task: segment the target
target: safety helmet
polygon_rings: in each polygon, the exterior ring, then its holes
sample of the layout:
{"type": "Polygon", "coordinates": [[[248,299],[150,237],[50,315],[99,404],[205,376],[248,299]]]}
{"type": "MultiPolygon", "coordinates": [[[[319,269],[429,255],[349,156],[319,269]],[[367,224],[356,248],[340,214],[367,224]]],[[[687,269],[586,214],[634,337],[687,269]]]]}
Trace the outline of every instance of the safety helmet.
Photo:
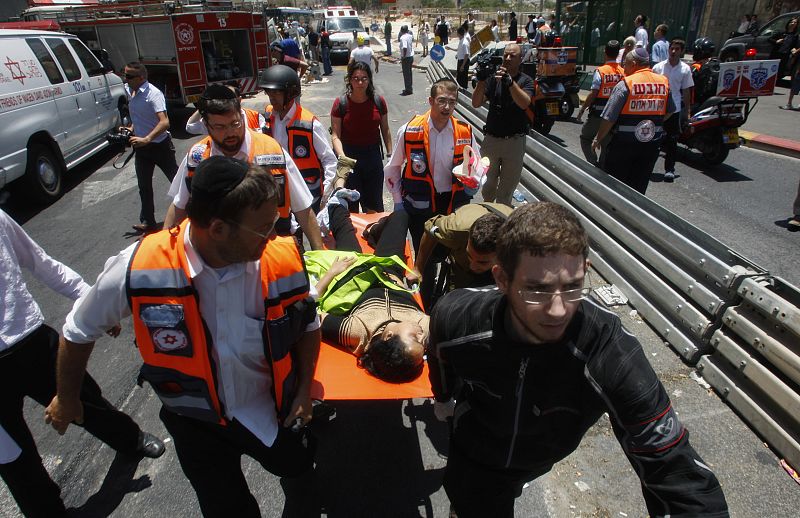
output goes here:
{"type": "Polygon", "coordinates": [[[284,65],[276,64],[260,72],[258,84],[259,88],[271,90],[280,90],[286,92],[287,100],[293,99],[299,96],[301,92],[301,86],[299,77],[296,71],[289,67],[284,65]]]}
{"type": "Polygon", "coordinates": [[[695,40],[693,47],[693,59],[696,61],[712,57],[716,51],[716,46],[712,39],[707,37],[702,37],[695,40]]]}
{"type": "Polygon", "coordinates": [[[363,45],[365,44],[365,40],[364,36],[360,35],[357,38],[357,45],[363,45]]]}

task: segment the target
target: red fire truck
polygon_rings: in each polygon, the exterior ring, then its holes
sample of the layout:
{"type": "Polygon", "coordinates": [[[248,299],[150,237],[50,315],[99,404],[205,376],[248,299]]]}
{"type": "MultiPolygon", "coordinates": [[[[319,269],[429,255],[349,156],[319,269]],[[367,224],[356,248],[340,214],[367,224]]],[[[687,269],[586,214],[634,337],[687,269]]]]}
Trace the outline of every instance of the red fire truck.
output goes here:
{"type": "Polygon", "coordinates": [[[83,0],[82,5],[53,4],[53,0],[28,0],[31,7],[23,15],[24,21],[55,20],[63,31],[76,35],[106,63],[110,62],[117,72],[128,62],[139,61],[147,66],[150,81],[164,92],[167,102],[185,104],[195,102],[208,84],[236,80],[243,94],[257,91],[258,72],[270,65],[269,40],[266,23],[261,11],[228,1],[162,0],[147,0],[110,2],[83,0]]]}

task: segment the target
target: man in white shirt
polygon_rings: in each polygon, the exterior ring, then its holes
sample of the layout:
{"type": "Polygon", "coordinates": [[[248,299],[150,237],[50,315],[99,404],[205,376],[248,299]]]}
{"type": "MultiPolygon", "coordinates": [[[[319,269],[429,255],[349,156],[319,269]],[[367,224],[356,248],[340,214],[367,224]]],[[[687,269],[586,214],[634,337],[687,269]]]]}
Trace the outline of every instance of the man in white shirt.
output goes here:
{"type": "Polygon", "coordinates": [[[401,63],[404,81],[404,90],[399,94],[405,96],[413,94],[412,68],[414,59],[413,40],[413,36],[407,25],[402,25],[400,35],[399,42],[401,57],[401,63]]]}
{"type": "Polygon", "coordinates": [[[656,64],[652,72],[666,76],[669,80],[671,94],[679,117],[671,117],[665,120],[664,124],[665,136],[662,147],[665,153],[664,172],[664,182],[673,182],[675,178],[675,164],[677,152],[677,141],[683,127],[687,124],[691,114],[691,92],[694,85],[691,68],[688,64],[684,63],[681,59],[685,49],[685,41],[680,38],[674,38],[670,41],[669,52],[669,59],[656,64]]]}
{"type": "Polygon", "coordinates": [[[143,361],[141,374],[163,402],[159,416],[171,435],[181,467],[194,488],[204,516],[260,516],[258,502],[250,492],[241,467],[241,456],[246,453],[275,475],[309,485],[314,453],[313,439],[304,428],[311,418],[310,390],[320,345],[319,321],[302,259],[293,238],[274,236],[273,230],[278,214],[280,188],[271,172],[229,157],[213,156],[201,162],[194,176],[187,220],[178,227],[151,234],[108,260],[95,285],[78,300],[66,320],[58,360],[58,393],[48,408],[53,427],[61,433],[81,414],[76,391],[95,341],[110,324],[132,315],[138,349],[143,361]]]}
{"type": "Polygon", "coordinates": [[[424,114],[416,116],[398,130],[395,148],[390,160],[384,168],[385,182],[395,204],[394,210],[406,210],[409,214],[409,230],[415,250],[419,248],[425,221],[437,214],[449,214],[459,207],[469,203],[472,194],[467,193],[452,173],[453,167],[462,164],[464,146],[472,146],[476,161],[480,161],[479,148],[469,125],[456,119],[453,114],[458,94],[458,86],[448,78],[436,82],[432,85],[428,101],[431,108],[424,114]]]}
{"type": "Polygon", "coordinates": [[[379,62],[373,51],[369,46],[365,46],[364,36],[357,36],[357,48],[351,51],[350,63],[358,61],[363,62],[369,66],[371,66],[371,62],[374,63],[374,69],[376,73],[379,71],[379,62]]]}
{"type": "MultiPolygon", "coordinates": [[[[203,119],[208,131],[208,136],[191,147],[189,152],[182,162],[168,192],[168,196],[173,198],[165,218],[165,228],[169,228],[181,222],[186,216],[186,207],[190,197],[190,188],[188,179],[201,161],[210,156],[222,155],[247,161],[256,158],[253,151],[254,139],[260,142],[274,139],[266,135],[248,130],[241,117],[241,105],[227,88],[212,84],[204,94],[207,100],[204,109],[203,119]]],[[[313,249],[319,249],[323,247],[317,222],[311,207],[313,202],[311,193],[295,163],[284,149],[281,162],[285,165],[285,177],[281,179],[288,185],[288,206],[297,223],[308,238],[313,249]]],[[[296,230],[288,215],[283,213],[279,225],[281,234],[286,235],[296,230]]]]}
{"type": "Polygon", "coordinates": [[[470,62],[470,46],[471,40],[463,26],[462,26],[457,29],[457,33],[460,39],[458,44],[456,57],[457,59],[457,68],[456,79],[459,86],[465,89],[468,87],[468,73],[470,62]]]}
{"type": "MultiPolygon", "coordinates": [[[[44,316],[28,289],[22,273],[23,268],[54,291],[74,301],[90,288],[76,272],[52,258],[15,222],[0,209],[0,314],[4,315],[0,323],[0,450],[0,475],[25,516],[67,517],[67,513],[60,496],[60,489],[45,470],[32,435],[24,419],[23,400],[27,396],[46,406],[55,394],[55,356],[58,346],[58,333],[44,323],[44,316]]],[[[154,436],[140,431],[138,426],[130,417],[114,408],[103,398],[100,387],[88,373],[80,386],[80,405],[85,404],[83,419],[76,421],[90,433],[119,452],[155,458],[164,453],[164,444],[154,436]]],[[[100,331],[100,336],[107,330],[115,337],[120,329],[112,323],[100,331]]]]}
{"type": "Polygon", "coordinates": [[[648,51],[649,39],[647,30],[645,25],[646,25],[648,19],[646,15],[638,14],[634,21],[635,28],[635,32],[634,36],[636,40],[636,47],[641,47],[648,51]]]}

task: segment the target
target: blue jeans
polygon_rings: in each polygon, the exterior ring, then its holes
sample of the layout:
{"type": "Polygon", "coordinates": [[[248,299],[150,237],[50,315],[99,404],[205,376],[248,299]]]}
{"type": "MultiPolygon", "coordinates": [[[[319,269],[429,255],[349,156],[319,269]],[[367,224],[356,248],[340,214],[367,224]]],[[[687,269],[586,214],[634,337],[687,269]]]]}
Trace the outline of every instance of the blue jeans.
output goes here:
{"type": "Polygon", "coordinates": [[[323,45],[322,50],[322,57],[324,73],[326,75],[332,74],[332,69],[330,59],[330,48],[323,45]]]}
{"type": "Polygon", "coordinates": [[[386,45],[386,51],[385,55],[390,56],[392,55],[391,48],[391,35],[385,35],[386,45]]]}

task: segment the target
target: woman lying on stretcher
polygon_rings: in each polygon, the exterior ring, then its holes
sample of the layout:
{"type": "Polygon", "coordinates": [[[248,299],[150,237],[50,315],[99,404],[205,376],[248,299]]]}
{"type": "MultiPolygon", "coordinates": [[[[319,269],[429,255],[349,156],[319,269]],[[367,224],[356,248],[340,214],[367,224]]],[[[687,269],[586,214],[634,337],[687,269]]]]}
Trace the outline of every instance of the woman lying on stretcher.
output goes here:
{"type": "Polygon", "coordinates": [[[370,228],[371,237],[380,233],[374,254],[363,254],[346,205],[345,196],[357,196],[358,192],[340,190],[321,212],[324,227],[329,228],[336,241],[336,250],[307,251],[305,257],[308,272],[315,279],[322,322],[322,337],[327,343],[337,345],[355,355],[359,365],[375,377],[391,383],[404,383],[416,379],[423,370],[424,352],[427,341],[429,319],[412,295],[412,290],[405,287],[404,278],[410,271],[404,261],[408,222],[406,213],[402,211],[393,213],[370,228]]]}

